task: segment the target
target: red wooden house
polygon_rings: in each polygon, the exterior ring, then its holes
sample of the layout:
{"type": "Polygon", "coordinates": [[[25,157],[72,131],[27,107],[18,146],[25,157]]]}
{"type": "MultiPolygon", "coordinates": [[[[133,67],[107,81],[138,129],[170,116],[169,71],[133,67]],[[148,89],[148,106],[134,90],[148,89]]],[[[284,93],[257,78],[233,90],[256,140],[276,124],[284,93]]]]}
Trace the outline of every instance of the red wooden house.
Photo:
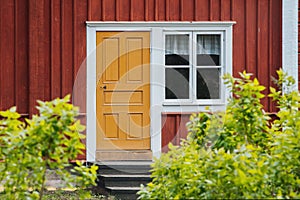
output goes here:
{"type": "MultiPolygon", "coordinates": [[[[80,107],[82,121],[87,124],[86,139],[87,150],[85,159],[89,161],[102,160],[146,160],[159,155],[170,141],[178,144],[180,138],[186,135],[185,125],[191,112],[203,112],[208,105],[212,111],[224,109],[229,92],[225,89],[221,77],[225,72],[235,75],[244,70],[252,73],[266,86],[272,85],[271,76],[276,76],[276,70],[282,67],[298,80],[298,0],[293,0],[0,0],[0,110],[16,105],[23,117],[28,117],[35,112],[36,99],[48,100],[71,93],[73,102],[80,107]]],[[[266,112],[275,112],[275,105],[268,99],[263,99],[266,112]]]]}

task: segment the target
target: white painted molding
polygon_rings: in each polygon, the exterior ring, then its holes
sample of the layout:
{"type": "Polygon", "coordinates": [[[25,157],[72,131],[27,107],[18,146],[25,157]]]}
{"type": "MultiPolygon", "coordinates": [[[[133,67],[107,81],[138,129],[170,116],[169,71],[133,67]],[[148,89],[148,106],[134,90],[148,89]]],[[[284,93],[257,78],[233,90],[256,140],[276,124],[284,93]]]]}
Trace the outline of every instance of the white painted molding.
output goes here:
{"type": "Polygon", "coordinates": [[[119,22],[111,21],[104,21],[106,22],[100,21],[86,21],[86,25],[89,27],[98,27],[96,28],[103,27],[107,28],[110,27],[119,27],[123,29],[124,27],[126,28],[137,27],[135,28],[146,27],[161,27],[159,28],[168,27],[181,27],[186,29],[186,27],[197,27],[201,28],[206,27],[227,27],[231,26],[237,22],[233,21],[200,21],[202,22],[196,21],[179,21],[165,22],[163,21],[159,22],[155,21],[151,22],[151,21],[147,22],[143,21],[133,21],[135,22],[129,21],[123,21],[119,22]]]}
{"type": "Polygon", "coordinates": [[[164,89],[161,82],[164,78],[164,68],[162,65],[164,59],[163,54],[163,33],[162,28],[154,27],[151,32],[151,45],[150,64],[151,62],[150,71],[150,107],[151,125],[150,129],[151,137],[151,149],[153,153],[153,157],[160,157],[161,152],[161,148],[162,136],[161,138],[162,120],[161,114],[163,111],[163,104],[162,106],[163,99],[163,95],[164,89]]]}
{"type": "Polygon", "coordinates": [[[86,118],[87,116],[86,133],[86,158],[87,162],[91,162],[96,161],[96,126],[97,121],[96,120],[96,61],[96,31],[91,27],[87,27],[87,66],[87,75],[86,73],[87,79],[87,90],[86,99],[87,97],[86,105],[87,113],[86,118]]]}
{"type": "MultiPolygon", "coordinates": [[[[298,0],[283,0],[282,3],[282,58],[282,66],[283,70],[295,79],[296,83],[291,89],[294,90],[298,90],[298,0]]],[[[283,85],[284,90],[283,92],[287,91],[286,87],[284,86],[283,85]]]]}

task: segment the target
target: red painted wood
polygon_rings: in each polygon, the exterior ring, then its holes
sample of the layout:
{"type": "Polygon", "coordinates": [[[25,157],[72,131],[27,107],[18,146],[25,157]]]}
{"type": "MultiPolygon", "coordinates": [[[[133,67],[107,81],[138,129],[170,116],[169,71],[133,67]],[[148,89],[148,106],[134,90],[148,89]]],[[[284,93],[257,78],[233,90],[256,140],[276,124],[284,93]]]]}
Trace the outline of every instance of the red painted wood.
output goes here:
{"type": "Polygon", "coordinates": [[[221,21],[230,21],[231,17],[231,0],[221,0],[220,4],[221,8],[221,21]]]}
{"type": "Polygon", "coordinates": [[[246,34],[246,44],[245,48],[246,54],[246,65],[245,65],[247,72],[252,73],[253,73],[254,77],[258,76],[257,75],[257,0],[253,0],[251,1],[246,1],[246,23],[245,21],[247,29],[246,34]]]}
{"type": "Polygon", "coordinates": [[[156,9],[155,21],[165,21],[166,19],[166,0],[155,0],[155,11],[156,9]]]}
{"type": "Polygon", "coordinates": [[[30,0],[29,3],[29,79],[30,83],[29,88],[29,107],[30,107],[29,111],[30,115],[37,112],[35,108],[37,98],[43,100],[45,95],[44,86],[45,88],[44,82],[45,72],[44,67],[45,65],[43,57],[45,52],[44,51],[44,30],[43,28],[45,23],[44,16],[44,1],[38,0],[30,0]]]}
{"type": "Polygon", "coordinates": [[[99,0],[88,0],[88,21],[98,21],[102,20],[102,10],[101,1],[99,0]]]}
{"type": "Polygon", "coordinates": [[[120,17],[119,18],[120,11],[120,9],[119,0],[115,0],[115,21],[120,21],[120,18],[119,20],[120,17]]]}
{"type": "Polygon", "coordinates": [[[144,1],[142,0],[131,0],[131,11],[130,20],[135,21],[144,21],[145,19],[145,8],[144,1]]]}
{"type": "Polygon", "coordinates": [[[156,15],[155,8],[155,0],[145,0],[146,10],[147,10],[145,20],[148,21],[154,21],[155,19],[155,13],[156,15]]]}
{"type": "Polygon", "coordinates": [[[180,7],[180,0],[169,0],[165,1],[168,2],[166,5],[168,11],[167,16],[167,20],[174,21],[180,21],[180,16],[181,12],[180,7]]]}
{"type": "Polygon", "coordinates": [[[115,21],[116,19],[116,10],[117,12],[116,5],[116,0],[102,0],[102,20],[105,21],[115,21]]]}
{"type": "Polygon", "coordinates": [[[181,139],[186,139],[187,135],[187,131],[186,124],[189,121],[190,113],[180,114],[179,112],[178,114],[174,113],[173,114],[167,113],[163,113],[162,116],[162,152],[166,152],[169,150],[168,145],[170,142],[174,145],[180,145],[181,139]]]}
{"type": "MultiPolygon", "coordinates": [[[[272,41],[270,41],[271,45],[271,49],[270,50],[272,53],[272,64],[268,66],[270,66],[270,76],[275,77],[277,77],[276,70],[277,70],[282,67],[282,44],[281,31],[278,30],[282,30],[282,25],[281,21],[282,11],[281,7],[282,1],[280,0],[272,0],[271,3],[272,14],[270,17],[272,26],[271,27],[272,41]]],[[[269,112],[277,112],[278,110],[273,102],[272,103],[270,98],[269,102],[269,106],[270,104],[269,112]]],[[[274,87],[275,87],[274,83],[270,79],[270,85],[274,87]]]]}
{"type": "Polygon", "coordinates": [[[210,0],[210,20],[213,21],[220,21],[221,17],[221,7],[220,3],[221,4],[220,0],[210,0]]]}
{"type": "Polygon", "coordinates": [[[51,5],[51,99],[53,99],[57,97],[61,97],[62,89],[61,90],[62,84],[62,80],[61,73],[57,74],[62,71],[61,58],[62,60],[61,51],[61,1],[59,0],[52,0],[51,5]]]}
{"type": "Polygon", "coordinates": [[[180,137],[182,138],[186,138],[188,133],[188,131],[186,125],[190,120],[190,115],[192,114],[185,114],[181,116],[181,126],[179,127],[180,137]]]}
{"type": "Polygon", "coordinates": [[[184,21],[192,21],[194,20],[195,12],[195,1],[193,0],[180,0],[181,8],[181,20],[184,21]]]}
{"type": "Polygon", "coordinates": [[[177,132],[176,127],[176,116],[172,115],[162,115],[162,142],[161,146],[162,148],[162,152],[166,152],[169,150],[168,145],[174,138],[177,132]]]}
{"type": "MultiPolygon", "coordinates": [[[[269,6],[269,18],[268,16],[269,21],[268,34],[268,42],[269,60],[268,64],[269,84],[274,86],[275,85],[270,82],[271,78],[271,76],[275,74],[273,72],[272,74],[273,64],[273,47],[272,43],[273,39],[273,33],[272,35],[273,25],[272,16],[273,14],[272,1],[270,1],[268,2],[269,6]]],[[[274,107],[272,105],[272,100],[273,99],[267,98],[268,109],[266,110],[271,111],[272,111],[274,107]]],[[[267,89],[267,94],[269,94],[269,86],[267,89]]]]}
{"type": "Polygon", "coordinates": [[[234,26],[233,35],[233,58],[234,56],[233,63],[233,67],[234,69],[233,74],[234,76],[238,76],[238,72],[242,72],[245,68],[245,30],[245,4],[245,0],[232,0],[232,19],[237,22],[234,26]]]}
{"type": "Polygon", "coordinates": [[[130,19],[130,2],[132,1],[128,0],[119,0],[117,1],[118,7],[118,17],[119,19],[117,20],[124,21],[129,21],[130,19]]]}
{"type": "Polygon", "coordinates": [[[173,144],[175,145],[179,145],[180,144],[181,132],[180,133],[181,125],[181,115],[176,115],[175,118],[175,132],[176,134],[173,140],[173,144]]]}
{"type": "MultiPolygon", "coordinates": [[[[264,0],[265,1],[259,0],[258,3],[258,46],[257,57],[258,65],[257,76],[261,84],[267,86],[269,85],[270,76],[269,69],[269,42],[268,38],[270,37],[269,34],[268,27],[269,29],[269,12],[268,5],[268,1],[264,0]]],[[[268,101],[265,97],[262,101],[263,104],[268,111],[268,107],[269,109],[268,101]]],[[[268,88],[266,89],[264,93],[266,94],[268,90],[268,88]]]]}
{"type": "Polygon", "coordinates": [[[0,71],[1,83],[0,87],[2,99],[1,104],[2,109],[7,109],[14,105],[15,105],[15,72],[14,74],[15,68],[15,60],[14,56],[15,48],[15,39],[14,35],[15,31],[14,22],[15,24],[14,7],[14,2],[9,0],[2,0],[1,3],[1,25],[0,29],[1,31],[1,37],[0,50],[1,54],[0,65],[0,71]]]}
{"type": "Polygon", "coordinates": [[[170,3],[171,5],[170,1],[171,0],[165,0],[165,21],[170,21],[170,3]]]}
{"type": "Polygon", "coordinates": [[[73,50],[75,56],[74,57],[73,83],[72,93],[73,101],[76,105],[80,107],[80,112],[86,113],[86,103],[85,99],[86,93],[86,87],[83,86],[86,84],[86,66],[85,62],[86,56],[86,40],[83,39],[86,38],[86,27],[84,22],[87,17],[87,1],[76,1],[75,5],[74,3],[73,22],[74,31],[73,50]]]}
{"type": "Polygon", "coordinates": [[[61,24],[62,32],[61,31],[62,37],[61,35],[62,41],[61,43],[62,47],[62,59],[61,57],[62,69],[61,73],[62,79],[62,96],[64,96],[72,92],[73,84],[73,65],[74,67],[73,56],[73,34],[74,36],[73,29],[73,7],[72,0],[63,0],[61,6],[62,11],[61,9],[62,20],[61,24]]]}
{"type": "Polygon", "coordinates": [[[73,46],[73,51],[74,53],[76,49],[76,56],[74,56],[74,64],[73,79],[76,79],[77,74],[80,68],[83,67],[87,67],[85,66],[81,66],[86,56],[86,41],[82,40],[82,38],[86,38],[86,28],[84,21],[86,20],[87,16],[87,5],[86,1],[76,1],[76,3],[73,3],[73,29],[74,39],[73,43],[74,47],[73,46]]]}
{"type": "Polygon", "coordinates": [[[44,19],[43,35],[42,34],[41,39],[43,38],[44,63],[43,69],[44,67],[44,72],[40,72],[42,73],[44,78],[39,80],[40,82],[43,81],[44,87],[44,95],[43,100],[50,100],[51,98],[51,69],[50,56],[51,48],[50,44],[51,40],[51,11],[50,6],[51,8],[50,0],[44,0],[44,12],[43,10],[44,15],[44,19]]]}
{"type": "MultiPolygon", "coordinates": [[[[29,113],[29,75],[28,70],[29,72],[28,61],[28,2],[23,0],[16,0],[15,3],[15,53],[14,57],[15,61],[15,78],[16,76],[15,85],[15,89],[16,101],[15,103],[17,107],[18,112],[25,114],[29,113]]],[[[11,85],[10,88],[12,90],[11,85]]]]}
{"type": "Polygon", "coordinates": [[[209,11],[210,9],[209,2],[210,4],[209,0],[195,0],[195,20],[198,21],[209,21],[210,16],[209,11]]]}

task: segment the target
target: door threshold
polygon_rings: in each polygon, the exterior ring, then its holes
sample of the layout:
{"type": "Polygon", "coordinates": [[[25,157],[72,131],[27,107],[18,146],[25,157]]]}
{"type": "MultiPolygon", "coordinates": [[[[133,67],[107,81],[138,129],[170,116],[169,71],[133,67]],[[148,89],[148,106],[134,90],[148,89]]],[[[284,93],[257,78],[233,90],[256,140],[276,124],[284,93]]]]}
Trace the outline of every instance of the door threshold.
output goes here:
{"type": "Polygon", "coordinates": [[[96,161],[152,161],[152,151],[150,150],[97,150],[96,153],[96,161]]]}

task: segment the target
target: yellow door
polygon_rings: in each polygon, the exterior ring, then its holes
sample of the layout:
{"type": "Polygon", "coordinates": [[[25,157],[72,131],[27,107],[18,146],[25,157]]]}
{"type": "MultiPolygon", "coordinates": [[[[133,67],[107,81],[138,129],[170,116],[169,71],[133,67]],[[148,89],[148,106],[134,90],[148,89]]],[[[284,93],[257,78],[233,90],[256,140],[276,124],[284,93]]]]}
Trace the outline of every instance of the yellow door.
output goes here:
{"type": "Polygon", "coordinates": [[[150,36],[149,32],[97,32],[96,36],[97,48],[97,79],[96,100],[97,130],[97,150],[115,150],[119,149],[126,150],[145,150],[150,149],[150,117],[149,113],[150,105],[150,87],[149,83],[150,79],[150,36]]]}

